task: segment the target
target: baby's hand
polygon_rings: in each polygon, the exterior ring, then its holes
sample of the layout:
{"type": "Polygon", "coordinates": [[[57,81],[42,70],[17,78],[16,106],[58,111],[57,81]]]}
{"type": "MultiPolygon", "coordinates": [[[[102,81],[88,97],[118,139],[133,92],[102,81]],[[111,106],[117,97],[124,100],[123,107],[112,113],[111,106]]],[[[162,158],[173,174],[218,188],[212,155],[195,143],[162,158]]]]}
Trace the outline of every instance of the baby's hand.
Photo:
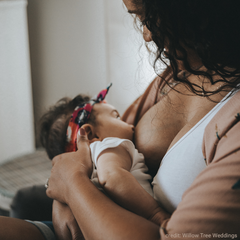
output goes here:
{"type": "Polygon", "coordinates": [[[163,210],[164,209],[159,208],[157,212],[149,219],[151,221],[159,226],[161,226],[161,225],[163,222],[165,220],[169,218],[170,218],[171,214],[168,213],[163,210]]]}

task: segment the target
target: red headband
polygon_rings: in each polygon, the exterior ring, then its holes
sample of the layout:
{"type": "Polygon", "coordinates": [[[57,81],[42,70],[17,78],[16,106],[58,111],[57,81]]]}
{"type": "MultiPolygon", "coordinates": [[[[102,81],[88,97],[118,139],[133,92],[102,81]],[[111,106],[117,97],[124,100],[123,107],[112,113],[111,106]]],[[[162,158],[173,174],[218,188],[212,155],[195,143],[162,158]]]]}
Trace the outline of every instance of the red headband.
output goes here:
{"type": "Polygon", "coordinates": [[[104,100],[109,89],[112,85],[111,83],[107,88],[101,91],[97,96],[97,97],[92,99],[88,102],[84,104],[77,106],[74,111],[69,122],[66,135],[67,139],[66,138],[65,152],[69,152],[76,151],[77,149],[77,134],[79,129],[83,124],[87,123],[87,122],[90,117],[91,112],[93,107],[95,103],[99,103],[104,102],[104,100]]]}

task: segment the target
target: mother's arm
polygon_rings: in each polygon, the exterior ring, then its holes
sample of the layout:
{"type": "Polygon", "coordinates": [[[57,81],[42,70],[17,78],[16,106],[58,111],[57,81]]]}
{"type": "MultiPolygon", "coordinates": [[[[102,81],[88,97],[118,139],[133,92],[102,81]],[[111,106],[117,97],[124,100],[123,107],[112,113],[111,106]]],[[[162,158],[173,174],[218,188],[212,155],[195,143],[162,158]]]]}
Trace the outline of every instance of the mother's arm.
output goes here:
{"type": "Polygon", "coordinates": [[[77,222],[81,229],[83,234],[86,239],[129,239],[133,240],[150,239],[159,239],[159,227],[153,223],[141,217],[122,208],[115,203],[98,190],[92,183],[89,178],[92,170],[92,161],[91,163],[88,141],[84,131],[81,128],[82,134],[78,140],[78,151],[76,152],[60,155],[53,160],[53,166],[51,176],[49,182],[49,187],[46,192],[48,196],[68,205],[71,209],[77,222]]]}
{"type": "Polygon", "coordinates": [[[150,239],[159,239],[159,227],[151,222],[120,207],[102,193],[90,182],[88,177],[80,176],[82,177],[76,177],[73,185],[71,191],[69,191],[69,198],[68,203],[81,229],[83,234],[86,239],[117,239],[129,239],[133,240],[150,239]]]}

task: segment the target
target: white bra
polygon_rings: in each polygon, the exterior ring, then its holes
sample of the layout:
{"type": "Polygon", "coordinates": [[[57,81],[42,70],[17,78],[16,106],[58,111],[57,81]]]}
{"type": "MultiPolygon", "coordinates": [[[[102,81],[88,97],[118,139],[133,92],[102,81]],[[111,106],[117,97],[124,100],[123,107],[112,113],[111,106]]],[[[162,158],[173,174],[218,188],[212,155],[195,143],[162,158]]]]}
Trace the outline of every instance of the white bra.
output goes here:
{"type": "Polygon", "coordinates": [[[192,128],[179,140],[171,147],[162,160],[160,167],[156,175],[153,180],[153,186],[154,198],[164,207],[171,213],[176,209],[182,198],[183,193],[188,189],[194,180],[197,176],[206,166],[202,151],[202,144],[204,132],[205,128],[210,121],[214,116],[220,109],[234,94],[230,97],[228,99],[229,93],[209,112],[192,128]]]}

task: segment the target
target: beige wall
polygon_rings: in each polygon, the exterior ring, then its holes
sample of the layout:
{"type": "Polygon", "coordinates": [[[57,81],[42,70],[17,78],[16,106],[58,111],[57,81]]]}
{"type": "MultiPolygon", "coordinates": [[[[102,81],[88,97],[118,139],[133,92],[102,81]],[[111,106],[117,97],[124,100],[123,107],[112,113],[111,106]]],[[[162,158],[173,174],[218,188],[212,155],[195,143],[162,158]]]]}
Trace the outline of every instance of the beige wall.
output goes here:
{"type": "Polygon", "coordinates": [[[46,109],[62,97],[67,96],[73,97],[79,93],[86,93],[91,95],[95,95],[110,82],[114,82],[107,101],[116,106],[121,113],[125,110],[128,105],[142,92],[146,85],[154,76],[152,69],[147,66],[147,61],[143,61],[139,66],[139,47],[142,42],[142,37],[138,35],[133,27],[133,20],[124,8],[121,0],[40,0],[29,0],[28,8],[30,43],[32,73],[34,106],[35,122],[37,123],[39,118],[46,109]]]}

